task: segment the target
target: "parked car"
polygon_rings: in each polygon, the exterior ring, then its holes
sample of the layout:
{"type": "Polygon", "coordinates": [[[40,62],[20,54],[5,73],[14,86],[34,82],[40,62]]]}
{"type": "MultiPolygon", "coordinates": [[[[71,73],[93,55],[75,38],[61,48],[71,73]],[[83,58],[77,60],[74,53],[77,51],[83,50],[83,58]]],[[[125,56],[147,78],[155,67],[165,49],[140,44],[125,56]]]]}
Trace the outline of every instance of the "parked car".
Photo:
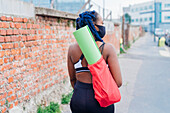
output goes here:
{"type": "Polygon", "coordinates": [[[169,29],[166,29],[165,32],[166,35],[170,34],[170,33],[169,29]]]}
{"type": "Polygon", "coordinates": [[[167,34],[165,42],[165,46],[166,45],[170,47],[170,34],[167,34]]]}
{"type": "Polygon", "coordinates": [[[163,29],[158,28],[156,29],[155,30],[155,36],[159,38],[164,37],[165,37],[165,33],[163,29]]]}

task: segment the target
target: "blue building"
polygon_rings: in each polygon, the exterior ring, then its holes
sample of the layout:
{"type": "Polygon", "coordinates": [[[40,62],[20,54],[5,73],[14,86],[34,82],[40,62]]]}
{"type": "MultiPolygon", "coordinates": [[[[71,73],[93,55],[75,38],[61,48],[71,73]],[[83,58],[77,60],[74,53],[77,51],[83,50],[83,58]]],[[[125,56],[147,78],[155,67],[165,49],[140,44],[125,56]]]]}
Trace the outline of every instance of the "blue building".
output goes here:
{"type": "Polygon", "coordinates": [[[66,1],[62,0],[57,0],[56,5],[56,9],[62,11],[68,12],[76,14],[83,6],[85,4],[85,0],[64,0],[66,1]]]}
{"type": "Polygon", "coordinates": [[[29,2],[33,3],[35,6],[40,7],[50,8],[51,6],[51,0],[23,0],[21,1],[29,2]]]}
{"type": "Polygon", "coordinates": [[[143,28],[147,31],[154,32],[154,28],[160,28],[164,30],[169,30],[170,32],[170,0],[155,0],[155,3],[154,1],[142,3],[141,4],[137,4],[127,7],[123,8],[124,14],[128,13],[131,17],[131,24],[134,25],[139,25],[143,26],[143,28]]]}
{"type": "Polygon", "coordinates": [[[27,2],[32,2],[35,6],[40,7],[51,8],[51,5],[52,1],[53,1],[53,5],[52,6],[54,9],[66,12],[68,12],[76,14],[82,7],[85,3],[85,0],[25,0],[21,0],[27,2]]]}

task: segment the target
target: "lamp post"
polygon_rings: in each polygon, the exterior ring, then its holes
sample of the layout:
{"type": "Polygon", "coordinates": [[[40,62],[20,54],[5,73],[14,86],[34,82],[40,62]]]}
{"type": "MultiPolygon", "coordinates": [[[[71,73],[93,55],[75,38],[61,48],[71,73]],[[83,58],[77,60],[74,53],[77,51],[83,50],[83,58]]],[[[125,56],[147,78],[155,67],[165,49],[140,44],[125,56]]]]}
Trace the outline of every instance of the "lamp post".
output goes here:
{"type": "Polygon", "coordinates": [[[156,42],[155,32],[156,24],[156,0],[154,0],[154,42],[156,42]]]}

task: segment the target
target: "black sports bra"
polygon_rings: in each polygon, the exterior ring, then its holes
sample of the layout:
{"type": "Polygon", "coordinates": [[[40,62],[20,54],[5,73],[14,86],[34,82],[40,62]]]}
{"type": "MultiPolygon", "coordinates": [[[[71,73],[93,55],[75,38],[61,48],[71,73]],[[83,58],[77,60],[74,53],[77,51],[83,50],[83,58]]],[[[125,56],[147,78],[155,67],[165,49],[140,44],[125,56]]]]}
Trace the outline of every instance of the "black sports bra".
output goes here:
{"type": "MultiPolygon", "coordinates": [[[[82,54],[80,58],[74,65],[74,67],[76,71],[76,73],[85,72],[90,72],[90,69],[89,71],[88,67],[83,67],[81,63],[82,59],[83,61],[84,55],[82,54]]],[[[103,50],[104,46],[105,43],[104,43],[98,48],[101,48],[102,46],[101,54],[103,54],[103,50]]]]}

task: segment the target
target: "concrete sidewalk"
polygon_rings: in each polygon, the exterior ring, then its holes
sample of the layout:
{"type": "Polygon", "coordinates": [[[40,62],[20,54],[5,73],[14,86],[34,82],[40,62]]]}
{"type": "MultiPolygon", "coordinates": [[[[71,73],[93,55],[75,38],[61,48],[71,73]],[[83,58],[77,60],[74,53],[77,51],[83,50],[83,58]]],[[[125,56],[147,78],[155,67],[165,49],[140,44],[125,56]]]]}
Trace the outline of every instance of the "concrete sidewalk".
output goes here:
{"type": "Polygon", "coordinates": [[[169,93],[170,95],[170,55],[168,55],[170,51],[169,52],[170,49],[166,47],[157,47],[157,43],[153,43],[153,38],[151,35],[147,34],[146,35],[135,42],[127,52],[128,53],[120,55],[119,60],[123,78],[123,86],[120,88],[122,96],[122,99],[120,103],[116,104],[116,113],[167,113],[169,112],[170,104],[169,105],[170,99],[168,95],[169,93]],[[165,52],[163,53],[165,54],[161,54],[161,51],[165,52]]]}

